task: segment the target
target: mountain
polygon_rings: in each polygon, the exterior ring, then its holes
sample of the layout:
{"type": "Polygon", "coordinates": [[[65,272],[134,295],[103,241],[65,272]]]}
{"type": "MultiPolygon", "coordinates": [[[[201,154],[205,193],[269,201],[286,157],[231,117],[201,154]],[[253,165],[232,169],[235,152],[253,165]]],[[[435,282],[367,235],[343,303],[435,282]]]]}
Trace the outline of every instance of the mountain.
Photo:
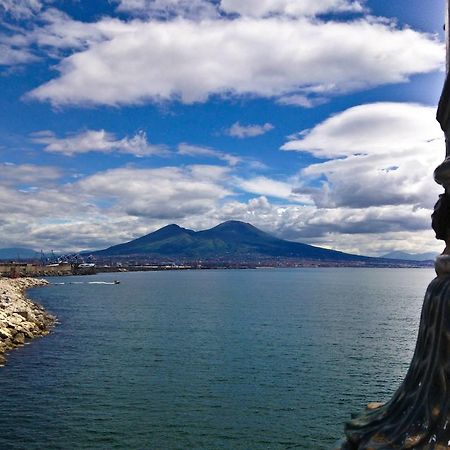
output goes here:
{"type": "Polygon", "coordinates": [[[103,250],[92,252],[92,255],[100,257],[122,257],[126,256],[143,257],[189,259],[208,259],[232,261],[247,261],[259,259],[267,259],[286,258],[331,261],[376,261],[377,259],[335,251],[300,243],[283,240],[262,231],[248,223],[237,221],[228,221],[210,229],[196,232],[174,224],[166,226],[154,232],[128,242],[110,247],[103,250]]]}
{"type": "Polygon", "coordinates": [[[119,256],[142,255],[174,255],[181,254],[193,245],[196,239],[192,237],[196,234],[194,231],[182,228],[175,224],[170,224],[154,232],[128,242],[110,247],[104,250],[93,252],[90,254],[101,256],[119,256]]]}
{"type": "Polygon", "coordinates": [[[433,262],[438,253],[431,252],[418,254],[412,254],[400,251],[393,251],[382,256],[382,258],[391,259],[401,260],[414,261],[427,261],[432,260],[433,262]]]}
{"type": "Polygon", "coordinates": [[[0,248],[0,260],[8,260],[27,259],[36,258],[36,256],[39,256],[39,253],[32,249],[28,248],[16,247],[10,248],[0,248]]]}

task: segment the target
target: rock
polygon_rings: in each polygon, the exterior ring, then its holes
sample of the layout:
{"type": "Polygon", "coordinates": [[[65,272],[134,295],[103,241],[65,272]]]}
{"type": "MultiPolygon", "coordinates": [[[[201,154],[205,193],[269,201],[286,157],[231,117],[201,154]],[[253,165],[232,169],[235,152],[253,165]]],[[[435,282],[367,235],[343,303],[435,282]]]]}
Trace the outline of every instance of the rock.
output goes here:
{"type": "Polygon", "coordinates": [[[0,338],[2,339],[6,339],[12,337],[12,335],[11,331],[6,328],[0,328],[0,338]]]}
{"type": "Polygon", "coordinates": [[[25,337],[24,333],[20,332],[19,332],[17,333],[16,333],[13,339],[14,344],[23,345],[25,344],[25,337]]]}
{"type": "Polygon", "coordinates": [[[36,334],[31,331],[27,330],[24,330],[23,332],[26,338],[29,339],[33,339],[35,337],[39,336],[39,334],[36,334]]]}
{"type": "Polygon", "coordinates": [[[21,311],[16,311],[16,315],[17,314],[21,316],[26,320],[28,321],[30,316],[30,315],[29,311],[25,310],[21,311]]]}
{"type": "Polygon", "coordinates": [[[7,340],[6,338],[3,342],[5,350],[6,351],[10,350],[14,348],[14,345],[11,339],[9,337],[7,340]]]}
{"type": "Polygon", "coordinates": [[[5,353],[17,347],[24,345],[26,339],[30,339],[48,334],[50,329],[55,323],[55,318],[46,312],[43,307],[32,302],[25,297],[25,289],[32,287],[47,285],[48,281],[29,278],[7,279],[0,278],[0,366],[4,365],[5,361],[5,353]]]}
{"type": "Polygon", "coordinates": [[[374,410],[379,408],[385,405],[383,404],[385,403],[377,402],[371,402],[366,405],[367,410],[374,410]]]}

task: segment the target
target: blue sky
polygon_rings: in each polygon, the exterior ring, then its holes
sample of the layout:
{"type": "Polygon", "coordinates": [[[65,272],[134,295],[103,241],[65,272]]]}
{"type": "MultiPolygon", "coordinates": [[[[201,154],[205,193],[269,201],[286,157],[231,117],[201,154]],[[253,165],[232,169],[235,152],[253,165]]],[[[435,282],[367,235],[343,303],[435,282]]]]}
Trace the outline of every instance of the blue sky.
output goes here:
{"type": "Polygon", "coordinates": [[[432,172],[445,154],[442,134],[434,118],[444,76],[443,0],[424,3],[415,0],[379,1],[329,0],[132,0],[88,1],[0,0],[0,79],[2,94],[0,101],[0,246],[30,246],[37,249],[74,250],[100,248],[137,237],[172,222],[192,229],[205,229],[227,219],[244,220],[281,237],[356,253],[379,255],[395,249],[413,252],[438,251],[441,246],[434,238],[429,216],[440,189],[432,181],[432,172]]]}

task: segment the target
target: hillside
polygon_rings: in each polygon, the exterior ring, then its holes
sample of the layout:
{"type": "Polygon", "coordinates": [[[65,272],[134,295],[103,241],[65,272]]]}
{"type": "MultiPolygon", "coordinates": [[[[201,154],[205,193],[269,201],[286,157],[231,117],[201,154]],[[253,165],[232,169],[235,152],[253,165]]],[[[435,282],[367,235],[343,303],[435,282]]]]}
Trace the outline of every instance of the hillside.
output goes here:
{"type": "Polygon", "coordinates": [[[93,256],[104,257],[115,257],[136,256],[194,259],[245,260],[286,258],[331,261],[363,261],[368,262],[377,259],[335,251],[300,243],[282,240],[260,230],[250,224],[238,221],[228,221],[210,229],[196,232],[174,224],[166,226],[154,232],[128,242],[113,246],[103,250],[92,252],[93,256]]]}
{"type": "Polygon", "coordinates": [[[0,248],[0,260],[15,260],[22,259],[37,258],[35,257],[40,254],[34,250],[29,248],[15,247],[9,248],[0,248]]]}
{"type": "Polygon", "coordinates": [[[426,253],[416,254],[412,254],[400,251],[396,251],[388,253],[382,256],[382,258],[391,259],[401,260],[416,261],[434,261],[437,255],[437,253],[430,252],[426,253]]]}

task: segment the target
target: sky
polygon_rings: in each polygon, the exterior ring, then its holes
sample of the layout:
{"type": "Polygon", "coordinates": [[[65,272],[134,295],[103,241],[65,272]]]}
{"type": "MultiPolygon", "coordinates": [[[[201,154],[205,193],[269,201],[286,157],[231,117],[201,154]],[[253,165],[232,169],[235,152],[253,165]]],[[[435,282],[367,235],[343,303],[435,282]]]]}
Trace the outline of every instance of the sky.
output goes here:
{"type": "Polygon", "coordinates": [[[172,223],[196,230],[207,229],[229,219],[245,221],[282,238],[358,254],[377,256],[395,250],[417,253],[442,250],[443,243],[436,240],[430,226],[430,215],[441,189],[433,180],[433,170],[445,157],[444,137],[434,116],[445,76],[444,0],[406,0],[97,0],[0,0],[0,248],[17,246],[59,251],[97,249],[130,240],[172,223]]]}

